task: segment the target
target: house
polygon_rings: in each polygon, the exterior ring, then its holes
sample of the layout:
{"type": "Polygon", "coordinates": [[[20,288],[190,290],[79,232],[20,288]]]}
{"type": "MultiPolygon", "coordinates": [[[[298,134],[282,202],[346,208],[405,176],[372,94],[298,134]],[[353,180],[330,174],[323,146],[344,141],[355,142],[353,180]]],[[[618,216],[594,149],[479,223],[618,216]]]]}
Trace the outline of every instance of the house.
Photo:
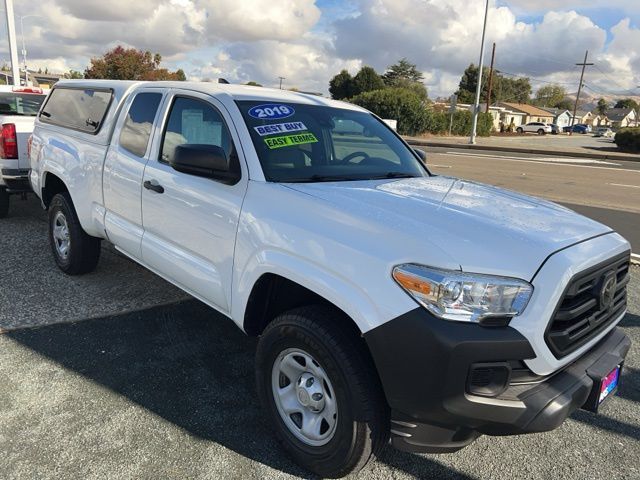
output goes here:
{"type": "Polygon", "coordinates": [[[545,108],[541,108],[550,113],[554,116],[553,123],[557,125],[561,128],[563,128],[571,125],[572,113],[568,110],[564,109],[545,108]]]}
{"type": "Polygon", "coordinates": [[[611,123],[607,115],[603,114],[595,113],[592,118],[592,126],[595,127],[608,127],[612,124],[611,123]]]}
{"type": "MultiPolygon", "coordinates": [[[[520,114],[523,118],[522,123],[536,122],[540,122],[549,124],[554,123],[554,115],[551,113],[541,108],[532,105],[519,103],[499,102],[498,106],[509,110],[515,114],[520,114]]],[[[505,122],[508,126],[511,122],[505,122]]]]}
{"type": "Polygon", "coordinates": [[[593,117],[594,117],[592,113],[588,111],[584,111],[578,110],[576,113],[574,124],[578,124],[593,125],[593,117]]]}
{"type": "Polygon", "coordinates": [[[615,108],[607,110],[607,116],[609,119],[613,128],[622,128],[626,127],[637,126],[640,124],[640,120],[638,117],[638,112],[631,108],[615,108]]]}

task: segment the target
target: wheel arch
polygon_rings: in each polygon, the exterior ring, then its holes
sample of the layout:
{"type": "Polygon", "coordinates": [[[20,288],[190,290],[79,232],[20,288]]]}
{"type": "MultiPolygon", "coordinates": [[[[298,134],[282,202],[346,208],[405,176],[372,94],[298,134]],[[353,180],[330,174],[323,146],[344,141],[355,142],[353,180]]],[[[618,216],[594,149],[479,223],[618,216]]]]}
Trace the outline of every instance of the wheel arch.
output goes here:
{"type": "Polygon", "coordinates": [[[232,304],[232,318],[250,335],[259,335],[264,327],[274,318],[273,312],[299,307],[304,304],[319,303],[330,305],[344,314],[355,326],[360,335],[398,315],[394,312],[381,313],[373,302],[360,287],[342,277],[303,259],[290,256],[283,252],[263,252],[251,261],[241,274],[234,279],[234,296],[232,304]]]}
{"type": "Polygon", "coordinates": [[[284,312],[300,307],[314,304],[327,306],[336,310],[349,320],[352,331],[358,335],[362,333],[356,322],[341,308],[325,298],[302,285],[280,275],[272,273],[263,273],[255,283],[248,298],[243,319],[243,328],[249,336],[259,336],[271,321],[284,312]]]}
{"type": "Polygon", "coordinates": [[[44,207],[48,208],[53,198],[56,194],[66,192],[70,194],[68,186],[61,177],[54,173],[47,171],[43,173],[41,184],[41,199],[44,207]]]}

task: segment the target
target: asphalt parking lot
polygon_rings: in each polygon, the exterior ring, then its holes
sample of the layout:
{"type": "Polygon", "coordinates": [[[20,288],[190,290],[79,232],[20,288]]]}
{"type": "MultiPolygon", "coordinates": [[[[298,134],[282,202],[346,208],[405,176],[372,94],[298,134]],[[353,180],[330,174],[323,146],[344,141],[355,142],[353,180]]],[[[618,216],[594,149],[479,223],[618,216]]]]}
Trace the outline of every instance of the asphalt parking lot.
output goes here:
{"type": "MultiPolygon", "coordinates": [[[[0,413],[0,479],[95,478],[297,478],[307,476],[278,448],[260,411],[254,390],[253,354],[255,341],[244,336],[232,323],[119,255],[106,245],[98,271],[85,277],[67,278],[55,268],[46,239],[44,217],[33,200],[12,210],[11,218],[0,221],[0,329],[0,413]]],[[[525,436],[497,438],[483,437],[461,452],[445,455],[410,455],[387,448],[376,462],[356,478],[563,479],[640,479],[640,307],[640,267],[633,267],[629,295],[629,312],[621,325],[634,343],[626,363],[619,395],[607,402],[598,416],[579,411],[555,432],[525,436]]]]}

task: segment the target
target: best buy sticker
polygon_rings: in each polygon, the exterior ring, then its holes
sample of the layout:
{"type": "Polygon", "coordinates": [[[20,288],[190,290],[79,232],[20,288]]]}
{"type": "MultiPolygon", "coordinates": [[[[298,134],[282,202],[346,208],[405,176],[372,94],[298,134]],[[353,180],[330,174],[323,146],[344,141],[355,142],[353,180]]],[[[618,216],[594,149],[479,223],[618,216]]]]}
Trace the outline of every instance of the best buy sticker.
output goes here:
{"type": "Polygon", "coordinates": [[[273,149],[297,145],[303,144],[316,143],[318,142],[317,138],[311,133],[303,133],[305,134],[289,135],[276,137],[266,138],[264,140],[269,149],[273,149]]]}
{"type": "Polygon", "coordinates": [[[261,136],[271,135],[274,134],[301,131],[307,130],[307,128],[303,122],[286,122],[288,123],[283,123],[267,125],[257,126],[253,129],[261,136]]]}

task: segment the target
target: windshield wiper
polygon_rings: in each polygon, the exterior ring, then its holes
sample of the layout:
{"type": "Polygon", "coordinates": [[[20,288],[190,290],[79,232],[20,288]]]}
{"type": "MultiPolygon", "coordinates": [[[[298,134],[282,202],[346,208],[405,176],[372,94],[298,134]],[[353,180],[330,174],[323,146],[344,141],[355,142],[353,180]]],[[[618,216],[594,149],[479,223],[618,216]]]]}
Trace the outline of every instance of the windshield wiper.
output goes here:
{"type": "Polygon", "coordinates": [[[414,178],[418,177],[416,175],[404,172],[389,172],[376,177],[374,178],[379,179],[387,178],[389,179],[400,178],[414,178]]]}
{"type": "Polygon", "coordinates": [[[339,175],[323,175],[315,174],[309,177],[299,178],[286,179],[280,180],[284,183],[308,183],[319,182],[342,181],[348,181],[363,180],[368,178],[339,175]]]}

